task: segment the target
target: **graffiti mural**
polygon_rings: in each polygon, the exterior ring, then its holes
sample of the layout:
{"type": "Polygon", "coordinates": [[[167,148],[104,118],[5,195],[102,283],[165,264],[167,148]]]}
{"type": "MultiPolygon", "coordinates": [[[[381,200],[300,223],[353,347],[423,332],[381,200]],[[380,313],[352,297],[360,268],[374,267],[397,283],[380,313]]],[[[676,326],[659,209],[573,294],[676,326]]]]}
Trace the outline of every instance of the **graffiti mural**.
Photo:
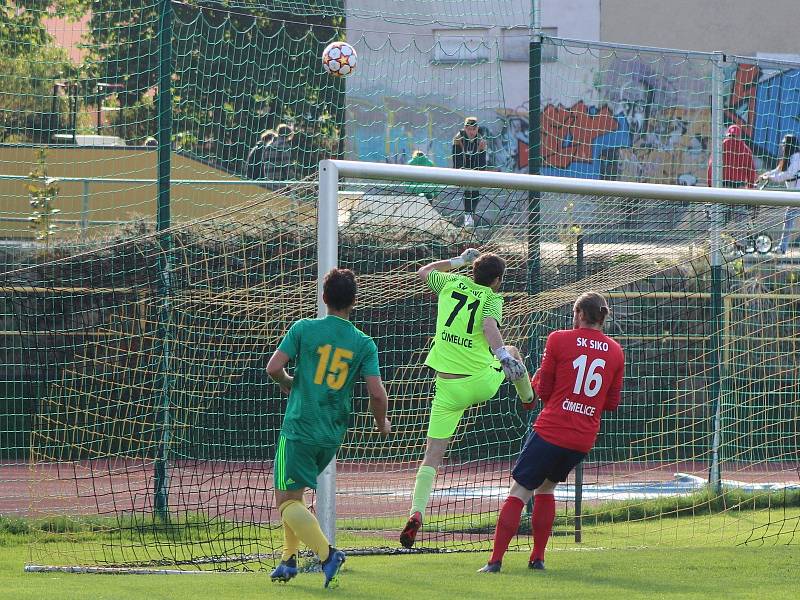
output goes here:
{"type": "MultiPolygon", "coordinates": [[[[704,175],[709,133],[709,111],[705,109],[690,110],[673,108],[658,113],[659,118],[645,118],[633,102],[617,106],[617,112],[607,104],[597,107],[579,101],[571,106],[547,105],[542,110],[542,174],[610,180],[617,179],[650,182],[665,182],[695,185],[704,175]]],[[[498,111],[502,124],[493,146],[493,164],[506,171],[528,172],[528,114],[517,111],[498,111]]]]}
{"type": "Polygon", "coordinates": [[[752,120],[747,123],[752,125],[752,142],[760,153],[775,158],[779,158],[781,140],[785,134],[791,133],[800,136],[800,68],[781,72],[762,73],[756,91],[752,120]]]}
{"type": "Polygon", "coordinates": [[[493,136],[490,130],[488,137],[490,141],[489,148],[489,163],[502,171],[524,173],[528,173],[529,153],[529,140],[528,111],[527,106],[512,110],[502,109],[497,111],[499,127],[499,132],[493,136]]]}
{"type": "Polygon", "coordinates": [[[731,124],[736,124],[740,126],[744,135],[749,138],[753,138],[753,125],[758,85],[761,70],[757,65],[739,64],[736,70],[730,92],[725,105],[725,118],[731,124]]]}
{"type": "MultiPolygon", "coordinates": [[[[570,107],[548,105],[543,109],[541,117],[541,139],[542,157],[544,164],[561,169],[567,168],[574,162],[593,162],[597,138],[618,131],[625,122],[614,117],[607,106],[599,108],[587,106],[582,100],[570,107]]],[[[628,145],[629,141],[627,134],[621,146],[628,145]]]]}
{"type": "Polygon", "coordinates": [[[399,98],[393,97],[384,97],[379,100],[349,97],[347,111],[347,155],[358,160],[399,164],[406,164],[415,150],[423,150],[439,166],[449,166],[452,138],[465,114],[440,105],[422,102],[412,97],[399,98]]]}
{"type": "Polygon", "coordinates": [[[567,108],[561,105],[548,105],[543,108],[541,121],[542,175],[549,175],[579,177],[597,179],[611,179],[617,151],[630,145],[630,133],[627,121],[622,114],[614,115],[608,106],[592,106],[580,101],[567,108]]]}
{"type": "MultiPolygon", "coordinates": [[[[706,185],[706,167],[711,146],[710,69],[708,61],[688,64],[682,59],[649,60],[618,56],[595,75],[595,98],[543,105],[541,119],[542,174],[599,179],[692,185],[706,185]]],[[[361,160],[406,164],[414,150],[421,149],[439,166],[449,166],[452,138],[463,122],[465,112],[411,98],[384,97],[380,101],[348,98],[348,155],[361,160]]],[[[739,124],[759,159],[766,164],[777,156],[782,136],[791,132],[800,135],[800,69],[770,72],[751,64],[738,64],[726,74],[725,125],[739,124]]],[[[527,172],[529,160],[528,106],[479,113],[489,145],[489,163],[501,171],[527,172]]]]}
{"type": "Polygon", "coordinates": [[[707,59],[688,59],[667,54],[647,53],[628,53],[620,51],[607,64],[598,80],[600,94],[615,113],[623,115],[630,131],[630,144],[618,151],[612,178],[630,181],[691,185],[704,182],[709,149],[710,121],[708,86],[711,65],[707,59]]]}
{"type": "Polygon", "coordinates": [[[691,109],[678,107],[655,111],[654,118],[649,119],[647,128],[640,135],[636,136],[630,147],[620,150],[617,177],[622,180],[630,181],[689,185],[695,185],[705,182],[710,140],[710,109],[706,108],[691,109]]]}

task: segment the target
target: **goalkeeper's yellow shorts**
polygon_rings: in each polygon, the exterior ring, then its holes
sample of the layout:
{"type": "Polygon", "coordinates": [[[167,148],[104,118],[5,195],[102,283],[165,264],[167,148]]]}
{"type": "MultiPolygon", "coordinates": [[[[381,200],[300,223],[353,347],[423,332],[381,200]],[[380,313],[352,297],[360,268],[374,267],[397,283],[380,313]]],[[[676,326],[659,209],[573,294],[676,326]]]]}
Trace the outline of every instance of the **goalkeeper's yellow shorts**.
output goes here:
{"type": "Polygon", "coordinates": [[[501,369],[488,365],[481,372],[468,376],[455,379],[445,379],[438,376],[435,381],[435,394],[431,409],[431,413],[427,437],[437,439],[446,439],[452,437],[464,412],[473,405],[484,403],[496,395],[505,377],[501,369]]]}

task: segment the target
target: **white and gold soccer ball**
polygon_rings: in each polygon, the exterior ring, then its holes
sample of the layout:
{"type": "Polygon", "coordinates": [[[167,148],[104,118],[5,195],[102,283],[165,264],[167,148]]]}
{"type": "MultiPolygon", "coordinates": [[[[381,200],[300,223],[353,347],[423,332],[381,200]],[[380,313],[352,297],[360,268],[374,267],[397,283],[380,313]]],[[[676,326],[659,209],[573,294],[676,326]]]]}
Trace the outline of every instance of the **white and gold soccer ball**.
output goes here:
{"type": "Polygon", "coordinates": [[[357,55],[355,50],[349,43],[342,41],[337,41],[329,44],[324,50],[322,54],[322,61],[325,71],[334,76],[341,77],[348,76],[355,70],[357,59],[357,55]]]}

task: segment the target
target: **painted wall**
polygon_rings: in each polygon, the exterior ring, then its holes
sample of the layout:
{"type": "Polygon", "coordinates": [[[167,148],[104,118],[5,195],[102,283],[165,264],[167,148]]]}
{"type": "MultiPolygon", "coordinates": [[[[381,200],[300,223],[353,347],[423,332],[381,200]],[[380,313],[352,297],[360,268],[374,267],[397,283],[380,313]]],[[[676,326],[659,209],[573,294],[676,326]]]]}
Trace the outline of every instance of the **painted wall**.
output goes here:
{"type": "Polygon", "coordinates": [[[737,69],[731,97],[727,105],[727,116],[733,122],[743,125],[746,133],[751,136],[754,145],[763,152],[777,158],[780,151],[780,142],[784,134],[793,133],[800,138],[800,68],[781,72],[761,68],[755,65],[745,65],[737,69]]]}
{"type": "MultiPolygon", "coordinates": [[[[347,80],[348,108],[348,155],[363,160],[406,163],[415,149],[425,150],[438,166],[450,165],[450,142],[468,114],[478,116],[485,131],[491,137],[497,166],[506,169],[525,163],[527,132],[520,129],[521,120],[527,121],[529,89],[528,60],[503,60],[503,28],[518,27],[514,33],[528,40],[531,0],[510,0],[504,3],[473,1],[432,3],[428,0],[348,0],[348,40],[356,46],[360,58],[358,71],[347,80]],[[437,30],[462,27],[485,28],[489,61],[475,64],[441,64],[434,60],[437,30]],[[382,20],[374,15],[396,15],[403,10],[403,19],[382,20]]],[[[542,0],[542,27],[557,27],[559,35],[574,38],[597,39],[599,35],[600,0],[542,0]]],[[[561,82],[551,99],[556,102],[576,96],[590,97],[592,73],[582,72],[574,82],[574,70],[556,61],[543,65],[543,74],[561,82]]]]}
{"type": "Polygon", "coordinates": [[[711,63],[709,58],[687,59],[684,55],[656,52],[636,52],[619,49],[598,48],[575,43],[565,44],[562,71],[557,79],[543,81],[543,88],[548,90],[542,110],[542,143],[543,173],[579,177],[693,185],[705,180],[710,131],[710,115],[709,100],[711,63]],[[590,82],[590,87],[572,86],[561,97],[577,92],[566,101],[557,101],[551,91],[564,88],[560,80],[590,82]],[[591,56],[581,64],[576,64],[572,56],[591,56]]]}
{"type": "MultiPolygon", "coordinates": [[[[542,142],[543,174],[689,185],[706,185],[706,171],[711,145],[710,101],[713,55],[688,56],[679,52],[641,51],[592,47],[589,43],[565,42],[558,50],[558,61],[542,65],[542,142]]],[[[426,149],[438,165],[449,165],[451,139],[467,111],[445,101],[437,106],[415,97],[406,97],[400,107],[397,98],[384,97],[381,104],[364,102],[364,115],[350,115],[351,154],[361,159],[406,162],[414,148],[426,149]]],[[[756,154],[758,168],[771,166],[778,152],[780,140],[786,132],[800,133],[800,72],[795,69],[777,71],[755,65],[730,63],[725,73],[725,124],[739,123],[756,154]]],[[[528,165],[528,105],[501,106],[479,112],[490,144],[490,163],[500,170],[526,172],[528,165]]],[[[351,109],[359,104],[350,98],[351,109]]]]}
{"type": "MultiPolygon", "coordinates": [[[[648,60],[643,57],[632,61],[625,59],[625,68],[605,69],[596,80],[601,96],[590,101],[579,100],[569,106],[551,103],[544,104],[542,114],[542,153],[544,174],[594,178],[693,185],[705,185],[711,133],[711,115],[703,88],[708,82],[697,72],[693,78],[681,77],[685,81],[695,80],[697,84],[683,83],[683,89],[675,89],[677,73],[641,76],[648,60]]],[[[800,68],[780,71],[743,63],[731,66],[725,76],[725,124],[739,124],[755,154],[758,168],[770,167],[778,157],[782,137],[788,133],[800,134],[800,68]]],[[[519,140],[527,130],[527,121],[519,114],[511,129],[519,133],[519,140]]],[[[519,154],[523,159],[512,166],[524,171],[527,148],[519,148],[519,154]]],[[[503,130],[503,145],[513,151],[514,144],[503,130]]],[[[703,70],[702,62],[695,65],[698,72],[703,70]]]]}

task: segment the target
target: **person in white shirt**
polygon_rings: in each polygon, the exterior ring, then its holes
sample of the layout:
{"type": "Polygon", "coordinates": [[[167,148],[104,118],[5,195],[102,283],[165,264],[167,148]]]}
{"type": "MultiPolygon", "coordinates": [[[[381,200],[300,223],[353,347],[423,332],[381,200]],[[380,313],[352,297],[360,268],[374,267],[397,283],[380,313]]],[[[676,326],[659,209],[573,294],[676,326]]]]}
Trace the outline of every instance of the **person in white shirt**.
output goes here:
{"type": "MultiPolygon", "coordinates": [[[[796,136],[792,134],[786,134],[782,142],[782,157],[775,169],[761,174],[759,178],[774,183],[784,183],[787,188],[800,190],[800,144],[796,136]]],[[[778,252],[785,253],[788,248],[789,239],[794,233],[794,221],[800,214],[800,207],[789,207],[786,211],[781,238],[778,247],[778,252]]],[[[797,201],[800,203],[800,193],[797,201]]]]}

